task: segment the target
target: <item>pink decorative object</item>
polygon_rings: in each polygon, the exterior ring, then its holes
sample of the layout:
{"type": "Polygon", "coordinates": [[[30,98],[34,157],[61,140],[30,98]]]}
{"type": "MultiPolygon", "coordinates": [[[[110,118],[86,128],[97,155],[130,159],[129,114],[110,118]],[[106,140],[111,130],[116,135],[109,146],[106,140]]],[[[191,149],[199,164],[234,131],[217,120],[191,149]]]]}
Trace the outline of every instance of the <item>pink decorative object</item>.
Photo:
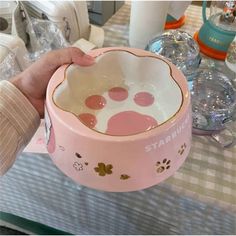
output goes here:
{"type": "Polygon", "coordinates": [[[46,105],[45,108],[45,133],[47,149],[49,154],[53,153],[54,152],[56,147],[55,140],[55,136],[54,131],[49,114],[48,113],[46,105]]]}
{"type": "Polygon", "coordinates": [[[135,103],[141,106],[149,106],[153,104],[154,100],[154,96],[151,94],[147,92],[140,92],[136,94],[134,98],[135,103]]]}
{"type": "Polygon", "coordinates": [[[144,132],[153,128],[157,126],[158,124],[156,120],[152,117],[147,115],[143,115],[133,111],[126,111],[122,112],[117,113],[119,114],[114,115],[108,120],[106,134],[115,135],[127,135],[139,133],[144,132]]]}
{"type": "Polygon", "coordinates": [[[111,88],[108,93],[110,98],[113,100],[117,101],[121,101],[125,100],[128,96],[128,92],[125,88],[119,87],[113,87],[115,88],[111,88]]]}
{"type": "Polygon", "coordinates": [[[53,135],[48,136],[54,139],[55,149],[50,154],[55,164],[68,176],[80,184],[100,190],[117,192],[134,191],[150,187],[159,183],[175,173],[178,168],[182,165],[189,152],[191,144],[192,119],[191,114],[190,97],[187,82],[182,73],[172,64],[166,60],[152,53],[143,50],[130,48],[105,48],[92,51],[89,53],[96,58],[96,63],[89,67],[81,67],[77,65],[64,65],[57,70],[51,79],[48,86],[46,104],[50,119],[45,119],[52,124],[45,127],[53,127],[53,135]]]}

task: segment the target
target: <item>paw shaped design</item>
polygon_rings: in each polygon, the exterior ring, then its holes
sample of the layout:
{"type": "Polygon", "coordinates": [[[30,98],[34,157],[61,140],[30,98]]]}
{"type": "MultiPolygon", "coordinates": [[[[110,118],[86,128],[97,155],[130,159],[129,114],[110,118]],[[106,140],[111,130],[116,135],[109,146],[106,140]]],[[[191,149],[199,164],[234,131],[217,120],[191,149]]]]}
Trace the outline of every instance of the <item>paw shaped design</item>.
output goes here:
{"type": "Polygon", "coordinates": [[[172,161],[165,159],[161,162],[158,161],[156,164],[157,168],[156,172],[157,170],[157,173],[161,173],[167,169],[171,168],[170,167],[170,162],[172,161]]]}
{"type": "Polygon", "coordinates": [[[178,152],[181,156],[183,154],[187,146],[184,142],[183,146],[182,144],[178,152]]]}
{"type": "Polygon", "coordinates": [[[68,112],[76,116],[81,123],[98,133],[116,136],[123,136],[139,134],[155,128],[172,118],[180,109],[182,105],[184,97],[181,91],[182,87],[174,78],[174,76],[168,63],[159,58],[151,56],[144,56],[132,50],[111,50],[109,49],[96,56],[96,63],[90,67],[79,67],[76,65],[70,65],[65,71],[65,80],[56,87],[54,93],[53,100],[58,107],[65,112],[68,112]],[[171,91],[172,96],[167,95],[167,91],[171,91]]]}
{"type": "Polygon", "coordinates": [[[100,175],[98,176],[105,176],[107,173],[108,175],[112,174],[112,170],[113,166],[110,164],[106,165],[103,163],[98,163],[98,167],[96,167],[94,168],[95,172],[96,172],[100,175]]]}
{"type": "Polygon", "coordinates": [[[88,166],[89,163],[87,162],[83,162],[85,163],[77,162],[77,161],[73,163],[73,167],[76,171],[80,171],[84,170],[84,166],[88,166]]]}
{"type": "Polygon", "coordinates": [[[140,133],[151,129],[157,126],[159,122],[153,117],[158,117],[158,112],[160,112],[155,105],[155,96],[151,92],[145,91],[141,91],[129,92],[128,89],[121,87],[113,87],[102,95],[92,95],[86,98],[84,102],[84,110],[91,112],[87,113],[80,113],[78,117],[80,121],[90,128],[94,129],[100,132],[111,135],[128,135],[140,133]],[[148,115],[150,112],[152,116],[148,115]]]}
{"type": "Polygon", "coordinates": [[[76,171],[82,171],[83,169],[83,164],[78,162],[74,162],[73,166],[76,171]]]}
{"type": "Polygon", "coordinates": [[[125,174],[122,174],[120,177],[121,180],[126,180],[130,178],[130,176],[125,174]]]}

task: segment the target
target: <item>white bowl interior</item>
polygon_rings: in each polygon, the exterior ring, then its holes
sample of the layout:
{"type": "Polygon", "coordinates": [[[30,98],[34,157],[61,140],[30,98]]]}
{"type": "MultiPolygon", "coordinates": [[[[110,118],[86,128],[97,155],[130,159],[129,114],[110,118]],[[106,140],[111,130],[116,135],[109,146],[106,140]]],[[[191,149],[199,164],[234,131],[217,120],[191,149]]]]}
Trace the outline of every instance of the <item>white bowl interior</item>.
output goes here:
{"type": "Polygon", "coordinates": [[[76,65],[71,65],[66,69],[65,80],[54,90],[53,99],[56,105],[63,110],[75,114],[82,123],[95,130],[102,133],[112,135],[131,135],[143,132],[159,126],[174,116],[180,108],[183,100],[181,89],[171,75],[171,70],[168,64],[164,61],[155,57],[140,57],[125,51],[109,51],[97,57],[94,65],[87,67],[83,67],[76,65]]]}

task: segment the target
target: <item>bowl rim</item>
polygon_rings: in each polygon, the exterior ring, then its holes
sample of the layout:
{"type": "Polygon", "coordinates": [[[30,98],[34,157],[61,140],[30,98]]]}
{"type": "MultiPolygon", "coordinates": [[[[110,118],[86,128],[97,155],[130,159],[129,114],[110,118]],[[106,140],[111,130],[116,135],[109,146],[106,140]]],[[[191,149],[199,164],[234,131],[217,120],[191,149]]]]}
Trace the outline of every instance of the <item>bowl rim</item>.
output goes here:
{"type": "MultiPolygon", "coordinates": [[[[102,48],[93,50],[87,53],[95,58],[96,58],[109,52],[119,51],[123,51],[131,54],[142,59],[147,57],[161,60],[166,63],[169,68],[171,77],[179,88],[181,94],[182,100],[180,105],[177,111],[170,117],[165,121],[159,125],[149,130],[133,134],[125,135],[114,135],[106,134],[97,130],[90,128],[83,123],[73,112],[64,110],[56,104],[53,98],[54,94],[56,90],[65,80],[68,67],[73,64],[67,64],[60,67],[54,74],[49,82],[46,95],[46,106],[51,108],[50,110],[57,119],[62,125],[67,127],[76,133],[82,135],[86,133],[88,135],[89,134],[96,139],[103,139],[111,141],[130,140],[134,140],[141,139],[163,133],[163,131],[166,131],[177,123],[180,118],[184,115],[188,108],[190,104],[190,93],[188,88],[187,81],[184,76],[182,72],[175,67],[172,63],[162,56],[140,49],[135,48],[119,47],[110,47],[106,48],[102,48]],[[69,119],[77,122],[71,122],[78,125],[69,125],[70,122],[65,122],[65,119],[69,119]],[[173,71],[174,73],[178,72],[178,77],[173,76],[173,71]],[[63,77],[57,75],[57,73],[61,74],[63,71],[63,77]],[[54,81],[56,85],[52,85],[54,81]]],[[[49,110],[47,107],[47,111],[49,110]]]]}

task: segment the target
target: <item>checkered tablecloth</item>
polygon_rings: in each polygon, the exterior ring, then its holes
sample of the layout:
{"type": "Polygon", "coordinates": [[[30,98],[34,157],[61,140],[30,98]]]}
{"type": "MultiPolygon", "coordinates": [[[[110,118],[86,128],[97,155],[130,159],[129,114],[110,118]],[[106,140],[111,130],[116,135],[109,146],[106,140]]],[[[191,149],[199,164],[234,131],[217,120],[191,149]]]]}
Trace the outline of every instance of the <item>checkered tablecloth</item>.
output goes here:
{"type": "MultiPolygon", "coordinates": [[[[193,136],[191,151],[184,165],[170,178],[157,186],[141,191],[126,193],[108,193],[94,190],[78,185],[61,173],[52,163],[48,155],[30,154],[23,154],[19,157],[14,166],[1,180],[0,191],[0,210],[7,212],[75,234],[236,234],[236,146],[226,149],[222,148],[208,137],[198,136],[193,136]]],[[[128,46],[128,38],[130,5],[126,4],[104,25],[105,35],[105,46],[128,46]]],[[[201,27],[201,8],[191,5],[186,12],[187,20],[182,29],[192,34],[201,27]]]]}
{"type": "MultiPolygon", "coordinates": [[[[198,193],[199,197],[202,196],[206,199],[215,200],[229,205],[233,203],[235,208],[236,206],[236,147],[229,149],[223,149],[218,145],[214,144],[209,137],[201,137],[193,136],[192,148],[188,159],[182,169],[175,174],[174,177],[166,182],[177,187],[192,191],[194,193],[198,193]]],[[[124,7],[105,24],[104,28],[106,36],[105,39],[105,46],[128,46],[129,19],[130,15],[130,4],[128,3],[123,6],[124,7]]],[[[181,30],[185,31],[192,35],[199,30],[203,23],[201,15],[202,8],[191,4],[185,12],[186,18],[186,22],[181,28],[181,30]]]]}

